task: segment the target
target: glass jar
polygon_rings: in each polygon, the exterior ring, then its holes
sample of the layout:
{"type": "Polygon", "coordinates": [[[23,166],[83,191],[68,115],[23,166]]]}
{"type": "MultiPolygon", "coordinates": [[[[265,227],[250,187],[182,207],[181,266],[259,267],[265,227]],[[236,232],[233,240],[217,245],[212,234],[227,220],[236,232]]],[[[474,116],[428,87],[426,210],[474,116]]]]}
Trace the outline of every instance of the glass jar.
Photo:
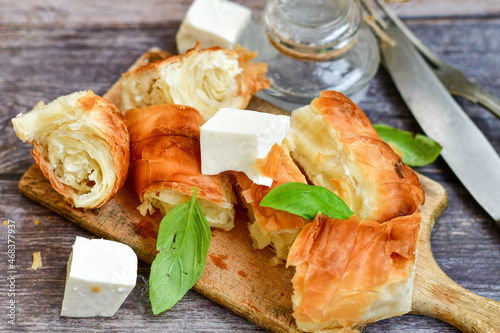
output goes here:
{"type": "Polygon", "coordinates": [[[361,7],[357,0],[267,0],[259,19],[249,25],[240,39],[240,44],[251,51],[259,51],[256,61],[268,63],[268,77],[271,81],[271,87],[259,93],[260,97],[290,110],[308,104],[324,90],[335,90],[341,92],[356,102],[360,101],[364,96],[371,80],[377,71],[380,61],[377,40],[363,22],[361,7]]]}

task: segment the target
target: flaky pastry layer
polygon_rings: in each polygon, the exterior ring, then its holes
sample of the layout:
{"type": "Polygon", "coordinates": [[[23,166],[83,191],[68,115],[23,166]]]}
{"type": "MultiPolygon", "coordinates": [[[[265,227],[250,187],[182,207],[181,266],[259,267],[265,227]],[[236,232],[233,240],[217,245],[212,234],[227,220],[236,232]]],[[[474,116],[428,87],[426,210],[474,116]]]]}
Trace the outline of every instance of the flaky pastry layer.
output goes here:
{"type": "Polygon", "coordinates": [[[313,184],[325,187],[340,196],[352,210],[362,218],[383,222],[395,217],[412,214],[420,209],[424,202],[424,192],[417,175],[378,135],[369,120],[356,104],[340,93],[332,91],[325,91],[309,105],[293,111],[291,118],[291,130],[285,141],[294,159],[303,169],[313,184]]]}
{"type": "Polygon", "coordinates": [[[293,244],[288,257],[287,265],[297,267],[292,281],[295,290],[292,298],[297,325],[301,330],[310,331],[345,328],[353,326],[361,326],[379,320],[404,314],[410,312],[416,259],[416,246],[420,227],[421,213],[398,217],[384,223],[373,221],[364,221],[353,214],[348,220],[340,220],[318,215],[313,222],[305,226],[293,244]]]}
{"type": "Polygon", "coordinates": [[[269,191],[285,183],[294,182],[306,183],[306,180],[291,158],[286,145],[280,145],[275,144],[265,158],[257,160],[254,166],[262,175],[273,179],[273,183],[271,187],[255,184],[243,172],[235,172],[236,176],[237,182],[241,190],[240,195],[247,207],[250,220],[249,229],[254,242],[254,247],[261,249],[269,245],[275,250],[277,258],[286,260],[289,249],[295,238],[304,225],[304,219],[297,215],[267,207],[261,207],[260,202],[269,191]]]}
{"type": "Polygon", "coordinates": [[[83,91],[60,97],[47,105],[41,102],[32,110],[26,114],[18,116],[12,120],[16,134],[20,139],[34,145],[32,152],[36,162],[55,190],[64,196],[71,205],[82,208],[97,208],[102,206],[112,198],[122,186],[127,174],[129,162],[129,136],[121,114],[113,104],[103,98],[96,95],[91,91],[83,91]]]}
{"type": "Polygon", "coordinates": [[[143,216],[148,212],[153,213],[156,206],[164,215],[176,206],[189,200],[193,193],[194,186],[198,187],[198,200],[211,226],[229,230],[234,226],[234,195],[231,187],[226,177],[221,175],[202,175],[201,170],[201,161],[199,137],[203,118],[197,110],[188,106],[171,104],[167,105],[158,105],[140,109],[130,109],[125,116],[126,122],[130,132],[131,142],[131,158],[133,162],[135,189],[142,203],[138,208],[143,216]]]}
{"type": "Polygon", "coordinates": [[[123,112],[133,108],[140,108],[160,104],[168,104],[172,103],[191,106],[200,111],[206,121],[221,108],[226,107],[240,109],[246,108],[252,96],[260,90],[270,87],[270,81],[264,77],[268,66],[263,63],[255,63],[249,62],[256,57],[256,54],[240,47],[231,50],[215,47],[199,51],[197,45],[194,49],[190,50],[184,55],[178,55],[141,67],[134,71],[124,74],[122,98],[123,112]]]}

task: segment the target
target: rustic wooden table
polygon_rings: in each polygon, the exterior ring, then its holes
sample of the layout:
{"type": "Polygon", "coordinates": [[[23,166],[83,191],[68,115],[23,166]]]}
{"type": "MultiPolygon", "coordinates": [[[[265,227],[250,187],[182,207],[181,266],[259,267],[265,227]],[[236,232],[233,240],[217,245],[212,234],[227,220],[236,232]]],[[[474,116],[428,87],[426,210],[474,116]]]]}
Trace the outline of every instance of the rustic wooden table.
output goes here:
{"type": "MultiPolygon", "coordinates": [[[[0,221],[12,220],[16,227],[15,280],[9,281],[10,271],[7,253],[7,226],[0,224],[0,331],[114,332],[187,331],[225,332],[230,331],[259,332],[263,330],[215,303],[192,291],[170,311],[157,316],[152,315],[147,292],[148,265],[140,262],[137,286],[114,317],[78,319],[59,317],[64,288],[66,264],[75,236],[91,237],[89,233],[21,195],[16,187],[20,178],[33,163],[29,146],[19,141],[13,131],[10,119],[20,112],[27,112],[40,100],[49,101],[61,95],[84,89],[91,89],[98,94],[103,94],[139,55],[152,46],[158,46],[175,53],[174,36],[191,0],[129,0],[117,2],[93,0],[82,2],[74,0],[26,0],[22,1],[0,0],[0,210],[0,221]],[[34,272],[31,268],[32,252],[41,251],[43,267],[34,272]],[[9,324],[9,305],[15,299],[15,326],[9,324]],[[8,291],[15,286],[15,295],[8,291]]],[[[415,33],[444,60],[459,68],[472,80],[481,84],[496,96],[500,98],[500,3],[495,0],[439,0],[415,0],[394,6],[415,33]]],[[[443,270],[460,285],[484,297],[500,301],[500,230],[459,182],[441,158],[431,165],[416,170],[442,184],[449,194],[449,206],[435,226],[432,239],[433,251],[443,270]]],[[[382,68],[373,81],[367,97],[360,105],[374,123],[380,122],[417,132],[422,132],[400,97],[386,72],[382,68]]],[[[367,328],[366,332],[430,332],[457,331],[446,323],[427,317],[406,315],[376,323],[367,328]]],[[[500,148],[500,121],[484,109],[460,98],[460,103],[499,152],[500,148]]],[[[264,0],[245,1],[257,14],[264,0]]]]}

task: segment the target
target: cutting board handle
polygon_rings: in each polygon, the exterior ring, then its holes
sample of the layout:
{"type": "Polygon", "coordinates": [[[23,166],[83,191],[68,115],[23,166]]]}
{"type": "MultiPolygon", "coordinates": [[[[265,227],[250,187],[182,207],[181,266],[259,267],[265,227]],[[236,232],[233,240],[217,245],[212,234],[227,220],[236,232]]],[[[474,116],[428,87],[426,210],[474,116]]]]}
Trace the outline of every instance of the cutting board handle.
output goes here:
{"type": "Polygon", "coordinates": [[[419,275],[415,280],[415,288],[414,297],[412,305],[412,313],[434,317],[447,322],[464,332],[489,332],[496,333],[500,332],[500,302],[485,298],[475,294],[465,289],[456,283],[443,272],[435,260],[430,249],[422,249],[418,259],[420,265],[425,265],[425,269],[419,271],[419,275]]]}

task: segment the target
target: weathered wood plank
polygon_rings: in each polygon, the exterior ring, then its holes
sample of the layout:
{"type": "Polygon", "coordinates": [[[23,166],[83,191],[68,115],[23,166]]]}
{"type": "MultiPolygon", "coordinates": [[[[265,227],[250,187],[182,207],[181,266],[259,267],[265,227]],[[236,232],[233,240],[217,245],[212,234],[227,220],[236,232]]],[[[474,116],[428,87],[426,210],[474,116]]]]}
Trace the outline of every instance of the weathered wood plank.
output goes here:
{"type": "MultiPolygon", "coordinates": [[[[19,255],[19,258],[25,257],[20,261],[26,263],[24,271],[31,273],[27,268],[31,263],[31,252],[42,248],[43,253],[48,253],[49,261],[46,255],[42,255],[46,269],[54,273],[54,269],[58,268],[57,276],[44,276],[40,277],[32,273],[20,280],[22,284],[28,283],[27,291],[21,296],[20,303],[28,302],[32,292],[37,293],[40,297],[47,298],[46,302],[50,303],[51,308],[44,312],[39,309],[42,304],[29,302],[31,311],[25,313],[37,313],[36,318],[28,318],[27,328],[36,321],[42,320],[42,326],[45,322],[44,318],[61,329],[65,328],[68,323],[66,319],[56,320],[60,305],[64,281],[64,268],[71,245],[76,235],[90,236],[86,232],[76,229],[73,224],[65,222],[62,218],[52,214],[42,207],[31,203],[34,213],[31,218],[17,221],[23,223],[22,233],[29,242],[26,247],[22,246],[23,256],[19,255]],[[40,286],[31,291],[34,286],[34,281],[39,281],[40,286]],[[33,224],[35,219],[41,222],[37,225],[33,224]],[[39,230],[44,230],[43,234],[39,234],[39,230]],[[53,260],[58,260],[56,264],[53,260]]],[[[451,249],[446,245],[442,246],[447,258],[454,257],[462,258],[463,254],[468,254],[467,258],[459,262],[463,268],[470,267],[470,262],[478,263],[486,281],[487,289],[491,289],[491,285],[498,285],[497,274],[499,264],[491,266],[491,256],[475,256],[474,251],[483,247],[487,253],[492,253],[497,247],[498,242],[492,244],[486,243],[484,247],[478,242],[483,238],[481,233],[476,235],[473,224],[471,229],[468,235],[476,240],[465,253],[461,253],[457,256],[456,249],[451,249]]],[[[401,318],[395,318],[375,324],[367,332],[388,331],[401,331],[401,330],[438,332],[447,327],[441,322],[414,316],[405,316],[401,318]]],[[[12,213],[6,214],[8,207],[12,207],[15,203],[21,201],[21,204],[31,204],[26,199],[20,196],[16,189],[18,182],[12,181],[8,183],[2,183],[1,187],[5,190],[7,199],[1,207],[1,216],[10,215],[12,213]]],[[[72,324],[78,326],[99,325],[103,332],[114,327],[112,323],[103,323],[101,319],[73,320],[72,324]]],[[[128,300],[124,307],[132,311],[139,311],[145,321],[147,306],[147,295],[139,299],[133,299],[142,302],[131,305],[128,300]]],[[[195,319],[191,320],[192,312],[179,314],[174,312],[178,320],[186,320],[198,324],[195,319]]],[[[166,317],[165,329],[170,328],[174,331],[176,327],[170,324],[170,315],[166,317]]],[[[197,299],[193,300],[189,298],[183,300],[181,304],[188,301],[194,306],[198,305],[197,299]]],[[[476,284],[476,279],[471,279],[475,272],[466,279],[473,281],[474,286],[481,288],[482,283],[476,284]]],[[[125,319],[122,315],[114,318],[112,322],[116,324],[125,319]]],[[[185,311],[184,305],[179,305],[171,311],[181,310],[185,311]]],[[[136,325],[137,316],[132,316],[130,320],[136,325]]],[[[182,328],[191,327],[189,323],[184,322],[182,328]]],[[[138,283],[139,291],[143,288],[139,279],[138,283]]],[[[434,251],[439,250],[439,246],[434,246],[434,251]]],[[[37,274],[46,271],[42,268],[37,274]]],[[[142,277],[148,277],[146,272],[142,277]]],[[[132,315],[128,311],[126,316],[132,315]]],[[[450,240],[454,237],[449,234],[450,240]]],[[[489,294],[484,296],[493,297],[489,294]]]]}
{"type": "Polygon", "coordinates": [[[477,1],[469,0],[442,0],[438,1],[432,0],[410,0],[406,2],[398,2],[398,0],[392,0],[395,2],[391,4],[391,6],[397,14],[404,18],[440,18],[451,17],[455,18],[460,17],[494,17],[500,15],[500,3],[495,0],[481,0],[477,1]]]}
{"type": "MultiPolygon", "coordinates": [[[[172,0],[168,1],[154,0],[150,1],[132,0],[121,1],[117,4],[96,0],[89,0],[84,2],[76,0],[27,0],[14,2],[9,0],[0,0],[0,7],[2,11],[0,18],[0,26],[20,26],[23,34],[28,34],[33,30],[49,27],[81,27],[141,24],[163,24],[167,22],[181,22],[191,2],[190,0],[172,0]]],[[[500,3],[495,0],[442,0],[438,1],[428,0],[414,0],[407,2],[390,4],[401,17],[409,18],[432,17],[478,17],[500,16],[500,3]]],[[[262,8],[264,0],[234,0],[252,9],[255,17],[262,8]]]]}
{"type": "MultiPolygon", "coordinates": [[[[38,30],[31,38],[23,39],[17,29],[0,29],[0,58],[7,60],[0,62],[0,125],[0,140],[3,148],[0,152],[0,173],[13,173],[28,169],[33,160],[29,152],[29,146],[21,142],[15,137],[10,121],[16,114],[29,111],[39,100],[49,101],[61,95],[84,89],[91,89],[102,95],[120,75],[139,55],[152,46],[158,46],[170,52],[176,51],[173,38],[176,29],[175,25],[162,25],[121,28],[90,28],[86,29],[64,28],[38,30]]],[[[500,69],[500,45],[499,38],[500,22],[484,25],[478,22],[447,22],[436,25],[427,21],[409,24],[412,30],[446,61],[462,70],[472,81],[480,83],[493,94],[500,98],[500,78],[496,69],[500,69]]],[[[359,105],[374,123],[381,122],[413,131],[421,131],[400,98],[387,73],[382,69],[372,82],[367,98],[359,105]]],[[[494,115],[477,105],[459,98],[459,102],[478,125],[500,153],[500,126],[494,115]]]]}
{"type": "MultiPolygon", "coordinates": [[[[173,309],[159,316],[152,316],[146,282],[149,275],[149,265],[140,260],[137,285],[115,316],[108,318],[96,318],[80,319],[59,317],[65,281],[65,267],[76,235],[90,238],[94,235],[21,195],[18,190],[18,181],[0,181],[0,188],[2,192],[2,200],[0,204],[0,217],[2,221],[7,218],[14,220],[16,224],[17,247],[16,256],[18,274],[16,279],[17,325],[14,329],[6,323],[4,310],[0,322],[0,332],[26,331],[31,333],[35,328],[39,332],[77,332],[81,331],[102,332],[177,332],[193,330],[220,332],[240,331],[245,332],[260,332],[264,331],[253,324],[193,291],[189,292],[173,309]],[[32,255],[33,251],[41,251],[43,267],[35,271],[31,270],[32,255]]],[[[6,252],[7,228],[0,223],[0,251],[6,252]]],[[[0,303],[8,301],[7,293],[8,287],[6,283],[0,283],[0,303]]],[[[7,270],[6,257],[0,263],[3,277],[7,270]]]]}
{"type": "Polygon", "coordinates": [[[85,89],[91,89],[97,94],[104,94],[137,57],[152,46],[159,46],[172,52],[176,49],[172,39],[176,28],[170,26],[159,27],[139,27],[123,29],[106,28],[86,29],[72,29],[39,30],[30,38],[21,37],[16,29],[0,29],[0,58],[6,60],[0,62],[0,106],[0,140],[2,148],[0,152],[0,173],[13,173],[27,170],[33,162],[28,144],[24,144],[15,136],[10,119],[18,114],[27,112],[40,100],[48,102],[62,95],[85,89]]]}
{"type": "MultiPolygon", "coordinates": [[[[291,279],[294,269],[286,269],[282,266],[272,267],[267,264],[273,254],[269,251],[260,251],[253,249],[246,225],[248,221],[241,208],[236,215],[235,228],[229,232],[212,229],[212,239],[204,274],[193,289],[197,291],[272,332],[297,332],[291,313],[291,279]]],[[[126,184],[108,204],[99,210],[85,211],[74,209],[61,200],[61,196],[54,191],[37,166],[33,166],[23,177],[19,184],[21,193],[51,209],[100,237],[119,241],[131,246],[137,254],[139,258],[149,263],[153,260],[155,253],[156,234],[161,216],[156,215],[143,217],[135,210],[138,203],[132,184],[126,184]]],[[[423,225],[429,225],[427,232],[431,230],[435,219],[439,216],[446,205],[446,194],[440,184],[423,177],[422,183],[426,192],[426,202],[424,209],[423,225]]],[[[421,241],[422,255],[432,256],[425,245],[429,242],[424,232],[421,241]]],[[[424,272],[428,265],[428,261],[418,266],[417,277],[424,272]]]]}

